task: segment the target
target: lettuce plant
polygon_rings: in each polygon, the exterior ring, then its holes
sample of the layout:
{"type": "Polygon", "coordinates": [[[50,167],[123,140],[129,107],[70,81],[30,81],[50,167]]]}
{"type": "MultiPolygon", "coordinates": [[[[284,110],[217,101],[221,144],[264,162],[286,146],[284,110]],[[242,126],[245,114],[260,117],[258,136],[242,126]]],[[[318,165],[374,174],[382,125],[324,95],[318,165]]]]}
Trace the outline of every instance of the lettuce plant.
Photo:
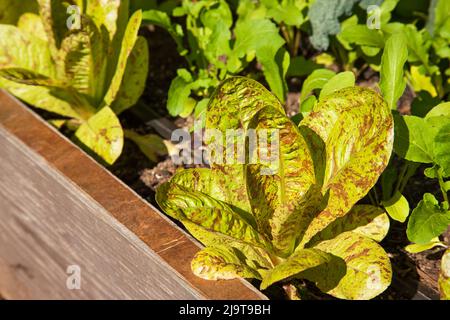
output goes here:
{"type": "MultiPolygon", "coordinates": [[[[342,299],[370,299],[384,291],[390,283],[392,274],[389,258],[378,242],[383,239],[389,229],[389,219],[382,209],[374,206],[356,204],[371,189],[386,166],[391,154],[393,142],[393,121],[389,107],[380,95],[370,89],[351,87],[331,92],[320,100],[298,126],[287,117],[279,100],[258,83],[246,78],[234,77],[223,82],[213,95],[207,109],[206,129],[214,129],[225,134],[229,130],[242,130],[242,144],[249,130],[279,130],[279,147],[274,153],[277,162],[273,174],[261,174],[262,170],[273,168],[273,164],[261,161],[254,163],[248,160],[235,164],[224,161],[211,161],[210,168],[190,169],[180,171],[168,182],[160,186],[156,195],[157,202],[167,214],[183,223],[187,230],[206,246],[192,258],[192,271],[201,278],[213,280],[242,277],[260,279],[262,290],[277,282],[296,278],[311,280],[324,292],[342,299]]],[[[206,143],[214,148],[228,145],[226,138],[211,137],[206,143]]],[[[258,145],[258,153],[268,152],[269,146],[258,145]]],[[[251,150],[246,141],[245,151],[251,150]]],[[[221,157],[211,156],[213,160],[221,157]]]]}
{"type": "Polygon", "coordinates": [[[113,163],[122,152],[124,134],[117,115],[134,104],[144,90],[148,67],[148,47],[145,39],[138,36],[142,15],[140,11],[135,12],[130,18],[128,13],[129,1],[115,0],[106,2],[98,0],[86,1],[79,0],[67,1],[38,0],[39,14],[28,12],[19,18],[16,26],[8,24],[0,24],[0,86],[22,100],[38,108],[45,110],[64,118],[56,123],[66,123],[69,128],[75,130],[74,139],[109,164],[113,163]],[[77,9],[68,5],[77,5],[77,9]]]}

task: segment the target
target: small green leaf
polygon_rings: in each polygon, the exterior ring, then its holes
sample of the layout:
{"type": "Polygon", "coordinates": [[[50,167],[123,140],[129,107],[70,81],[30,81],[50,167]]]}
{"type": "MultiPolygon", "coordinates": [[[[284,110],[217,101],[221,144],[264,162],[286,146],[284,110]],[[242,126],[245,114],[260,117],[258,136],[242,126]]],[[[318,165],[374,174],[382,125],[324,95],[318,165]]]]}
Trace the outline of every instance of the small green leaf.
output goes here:
{"type": "Polygon", "coordinates": [[[317,103],[317,98],[313,95],[312,95],[308,97],[303,101],[302,102],[300,106],[300,110],[299,111],[303,113],[308,113],[312,111],[317,103]]]}
{"type": "Polygon", "coordinates": [[[133,131],[129,130],[125,130],[124,133],[125,137],[133,141],[139,148],[147,157],[149,159],[154,162],[157,162],[159,157],[167,154],[167,149],[161,137],[157,135],[153,134],[142,135],[138,134],[133,131]]]}
{"type": "Polygon", "coordinates": [[[447,250],[443,256],[441,262],[441,269],[439,279],[439,290],[441,295],[441,299],[444,300],[450,300],[450,250],[447,250]]]}
{"type": "Polygon", "coordinates": [[[407,231],[408,239],[412,242],[419,244],[427,244],[434,238],[440,235],[446,230],[450,223],[450,212],[447,211],[440,207],[438,202],[432,194],[426,193],[418,205],[412,212],[408,222],[407,231]]]}
{"type": "Polygon", "coordinates": [[[442,247],[446,247],[446,245],[440,241],[438,237],[437,237],[433,239],[428,243],[424,244],[411,244],[405,247],[405,249],[407,252],[415,254],[415,253],[419,253],[424,251],[429,250],[438,246],[442,247]]]}
{"type": "Polygon", "coordinates": [[[359,300],[372,299],[384,291],[391,283],[392,273],[391,265],[388,256],[381,246],[374,241],[370,239],[353,232],[346,232],[333,239],[319,243],[315,248],[329,253],[341,258],[345,261],[347,272],[336,287],[330,289],[319,281],[316,285],[322,290],[338,298],[344,299],[359,300]]]}
{"type": "Polygon", "coordinates": [[[390,199],[387,201],[383,201],[382,203],[391,218],[402,223],[405,222],[409,214],[409,204],[407,200],[401,193],[397,191],[395,195],[390,199]]]}
{"type": "Polygon", "coordinates": [[[336,285],[345,274],[345,265],[341,259],[317,249],[302,249],[296,251],[286,260],[272,269],[265,275],[261,284],[261,290],[265,289],[274,283],[291,277],[295,277],[302,278],[302,272],[309,270],[307,277],[315,280],[314,273],[323,276],[323,271],[326,271],[326,276],[327,282],[336,285]],[[316,269],[313,271],[308,269],[316,269]]]}
{"type": "Polygon", "coordinates": [[[120,155],[123,147],[123,133],[121,125],[115,113],[108,107],[104,107],[87,121],[81,125],[75,133],[75,138],[85,147],[89,149],[108,164],[113,164],[120,155]]]}
{"type": "Polygon", "coordinates": [[[348,71],[346,72],[342,72],[337,74],[326,83],[323,87],[320,93],[320,99],[321,99],[341,89],[349,87],[353,87],[355,84],[355,77],[353,73],[353,72],[348,71]]]}
{"type": "Polygon", "coordinates": [[[260,279],[261,277],[258,272],[247,265],[245,261],[245,257],[235,249],[220,245],[213,247],[207,247],[197,253],[191,263],[191,268],[194,274],[201,278],[208,280],[221,280],[219,279],[227,280],[240,277],[245,278],[253,278],[260,279]]]}
{"type": "Polygon", "coordinates": [[[142,18],[142,11],[136,11],[130,19],[126,28],[123,40],[121,44],[120,54],[118,60],[115,71],[107,91],[104,98],[104,106],[111,106],[118,97],[126,70],[128,61],[138,38],[138,33],[142,18]]]}
{"type": "Polygon", "coordinates": [[[353,26],[349,26],[345,28],[341,31],[340,36],[346,41],[350,43],[354,43],[360,46],[366,46],[378,48],[384,48],[384,41],[383,34],[378,30],[374,29],[370,29],[365,25],[355,25],[353,26]]]}
{"type": "Polygon", "coordinates": [[[127,61],[127,65],[123,77],[122,83],[116,97],[111,106],[115,113],[119,114],[130,107],[136,104],[143,92],[144,92],[147,78],[149,62],[149,54],[147,42],[145,38],[139,36],[137,39],[133,49],[127,61]]]}
{"type": "Polygon", "coordinates": [[[398,100],[402,95],[405,89],[406,85],[403,68],[406,62],[408,55],[408,51],[405,37],[400,34],[394,34],[387,40],[383,54],[381,63],[380,80],[380,89],[388,104],[391,109],[396,109],[398,100]]]}
{"type": "Polygon", "coordinates": [[[335,72],[327,69],[319,69],[313,71],[305,80],[302,86],[300,97],[301,104],[311,92],[316,89],[322,89],[325,84],[333,77],[335,76],[335,72]]]}
{"type": "Polygon", "coordinates": [[[437,105],[426,114],[425,118],[429,119],[430,118],[435,117],[446,116],[450,116],[450,102],[445,102],[437,105]]]}
{"type": "Polygon", "coordinates": [[[434,139],[434,145],[433,149],[434,149],[435,162],[443,169],[445,178],[450,176],[450,120],[448,123],[441,127],[434,139]]]}
{"type": "Polygon", "coordinates": [[[189,82],[188,80],[187,82],[186,77],[178,76],[172,80],[168,93],[167,108],[171,116],[176,116],[181,114],[185,115],[189,115],[193,110],[195,106],[195,103],[193,103],[189,96],[190,96],[193,84],[191,77],[189,82]]]}
{"type": "Polygon", "coordinates": [[[394,115],[395,123],[395,133],[394,148],[396,153],[401,157],[407,160],[422,163],[432,163],[434,155],[433,148],[433,143],[435,132],[425,119],[414,116],[406,116],[394,115]]]}

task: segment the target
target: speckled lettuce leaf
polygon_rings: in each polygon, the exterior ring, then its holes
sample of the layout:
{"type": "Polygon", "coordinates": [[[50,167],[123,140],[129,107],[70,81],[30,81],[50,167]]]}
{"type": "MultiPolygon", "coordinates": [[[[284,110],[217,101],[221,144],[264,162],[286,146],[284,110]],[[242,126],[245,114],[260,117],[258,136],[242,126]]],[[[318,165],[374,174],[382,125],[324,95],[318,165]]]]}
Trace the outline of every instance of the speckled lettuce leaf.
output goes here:
{"type": "Polygon", "coordinates": [[[104,107],[79,127],[75,133],[75,138],[82,146],[87,148],[108,164],[113,164],[121,154],[123,146],[124,134],[119,120],[113,111],[108,107],[104,107]]]}
{"type": "Polygon", "coordinates": [[[115,65],[115,71],[110,83],[109,87],[104,98],[104,105],[111,106],[112,104],[118,97],[123,80],[127,65],[127,62],[135,45],[138,38],[138,33],[142,18],[142,11],[136,11],[130,19],[126,28],[124,35],[123,40],[120,47],[120,53],[118,57],[117,65],[115,65]]]}
{"type": "Polygon", "coordinates": [[[379,242],[386,236],[389,230],[390,224],[389,218],[385,211],[381,208],[370,205],[355,205],[345,216],[337,219],[327,227],[312,238],[308,245],[308,247],[314,246],[314,244],[327,240],[333,239],[344,232],[351,231],[358,234],[379,242]]]}
{"type": "Polygon", "coordinates": [[[271,107],[265,107],[256,113],[250,122],[248,127],[254,129],[260,134],[264,130],[279,129],[279,142],[272,160],[268,163],[248,164],[247,169],[247,186],[252,210],[260,230],[269,235],[275,248],[281,256],[286,256],[294,251],[298,235],[302,233],[313,217],[322,199],[320,189],[316,184],[313,160],[308,149],[308,145],[297,126],[282,112],[271,107]],[[260,174],[265,171],[272,174],[260,174]]]}
{"type": "Polygon", "coordinates": [[[147,40],[143,37],[139,36],[137,39],[133,49],[127,61],[127,65],[124,73],[121,85],[116,97],[111,106],[111,107],[118,115],[122,112],[135,104],[144,91],[148,73],[149,55],[147,40]]]}
{"type": "Polygon", "coordinates": [[[90,16],[93,20],[99,29],[105,28],[108,32],[111,42],[116,35],[116,32],[122,32],[126,25],[126,20],[128,17],[128,13],[129,1],[119,0],[110,0],[106,1],[102,0],[90,0],[86,2],[86,6],[85,10],[86,14],[90,16]]]}
{"type": "MultiPolygon", "coordinates": [[[[391,265],[388,256],[381,246],[374,241],[357,233],[351,232],[345,232],[333,239],[321,242],[313,247],[344,259],[346,266],[346,274],[334,288],[330,289],[328,283],[322,283],[320,280],[316,282],[317,286],[323,291],[338,298],[356,300],[361,300],[372,299],[384,291],[391,283],[392,273],[391,265]]],[[[329,272],[334,272],[330,268],[329,272]]]]}
{"type": "Polygon", "coordinates": [[[364,197],[376,182],[388,163],[392,151],[393,141],[393,121],[390,109],[380,95],[369,89],[358,87],[353,87],[340,90],[328,96],[318,103],[314,109],[300,124],[300,128],[305,127],[313,131],[325,142],[326,154],[326,159],[322,165],[315,160],[315,166],[323,166],[319,169],[324,173],[322,194],[330,193],[326,207],[317,215],[309,226],[302,240],[302,244],[306,243],[318,232],[322,230],[337,218],[345,215],[357,201],[364,197]]]}
{"type": "Polygon", "coordinates": [[[450,250],[447,250],[444,254],[441,261],[441,269],[439,279],[439,290],[441,295],[441,299],[444,300],[450,300],[450,250]]]}
{"type": "MultiPolygon", "coordinates": [[[[247,133],[248,126],[252,117],[260,110],[265,107],[272,107],[281,112],[284,110],[279,100],[260,84],[251,79],[240,77],[233,77],[228,80],[223,82],[216,90],[211,97],[207,108],[206,117],[206,129],[210,129],[217,130],[222,133],[223,139],[216,140],[211,137],[205,141],[211,148],[222,147],[226,146],[225,135],[227,130],[236,130],[241,129],[244,137],[247,133]]],[[[251,212],[250,203],[247,194],[247,189],[245,177],[246,165],[244,164],[227,165],[224,157],[221,162],[215,161],[211,164],[212,169],[224,172],[235,182],[229,185],[230,192],[240,196],[239,204],[242,209],[251,212]]]]}
{"type": "Polygon", "coordinates": [[[242,253],[245,257],[247,265],[256,270],[261,274],[274,267],[268,251],[263,248],[252,245],[240,240],[228,236],[219,232],[216,232],[184,219],[183,223],[187,230],[198,240],[207,247],[226,246],[234,249],[242,253]]]}
{"type": "Polygon", "coordinates": [[[27,34],[17,27],[10,25],[0,25],[0,69],[5,68],[22,68],[41,74],[50,78],[54,78],[56,74],[56,68],[49,50],[48,43],[41,39],[27,34]]]}
{"type": "Polygon", "coordinates": [[[69,82],[71,86],[79,92],[91,97],[94,105],[99,106],[100,102],[103,97],[104,91],[103,87],[105,78],[107,53],[107,43],[103,38],[104,36],[89,17],[83,16],[81,22],[83,27],[80,29],[75,29],[69,33],[67,37],[62,41],[60,54],[64,65],[65,77],[69,82]]]}
{"type": "Polygon", "coordinates": [[[254,269],[247,265],[245,261],[245,256],[236,249],[225,246],[214,246],[205,248],[196,254],[191,263],[191,268],[194,274],[201,278],[208,280],[218,280],[222,279],[226,280],[240,277],[245,278],[253,278],[260,279],[261,277],[257,270],[254,269]]]}
{"type": "Polygon", "coordinates": [[[270,286],[273,283],[293,277],[298,278],[305,278],[314,281],[319,278],[333,288],[345,274],[346,267],[344,261],[336,256],[317,249],[301,249],[295,251],[290,257],[273,268],[265,275],[261,284],[261,289],[263,290],[270,286]],[[326,271],[326,277],[324,277],[324,271],[326,271]]]}
{"type": "Polygon", "coordinates": [[[64,116],[82,120],[83,116],[74,109],[74,102],[67,98],[72,96],[70,93],[61,89],[42,86],[37,86],[21,84],[16,82],[10,81],[0,77],[0,88],[3,88],[15,96],[29,104],[41,109],[64,116]]]}
{"type": "Polygon", "coordinates": [[[241,212],[224,202],[216,199],[205,193],[185,187],[177,182],[177,178],[159,186],[156,198],[157,202],[166,213],[176,219],[182,222],[187,221],[194,223],[207,229],[245,242],[263,248],[270,247],[270,243],[253,227],[251,223],[241,216],[241,212]]]}
{"type": "Polygon", "coordinates": [[[27,12],[20,17],[18,22],[17,23],[17,27],[25,33],[29,34],[33,34],[34,37],[37,37],[45,41],[47,41],[47,34],[46,34],[42,20],[38,14],[31,13],[27,12]]]}
{"type": "Polygon", "coordinates": [[[39,12],[47,35],[48,43],[54,59],[58,59],[58,50],[65,35],[69,30],[66,23],[68,18],[66,3],[62,1],[58,0],[37,0],[39,7],[39,12]]]}
{"type": "Polygon", "coordinates": [[[4,68],[0,69],[0,77],[1,77],[7,80],[22,84],[37,86],[58,87],[65,87],[66,83],[62,81],[54,79],[27,69],[14,67],[10,68],[4,68]]]}

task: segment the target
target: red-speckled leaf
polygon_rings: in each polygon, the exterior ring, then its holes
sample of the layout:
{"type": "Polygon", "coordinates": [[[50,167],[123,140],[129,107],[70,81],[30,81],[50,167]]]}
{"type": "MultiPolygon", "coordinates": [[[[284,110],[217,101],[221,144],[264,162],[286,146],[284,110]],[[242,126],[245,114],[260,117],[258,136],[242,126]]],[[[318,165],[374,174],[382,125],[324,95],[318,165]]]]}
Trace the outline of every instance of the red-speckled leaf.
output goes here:
{"type": "MultiPolygon", "coordinates": [[[[216,139],[210,138],[205,141],[211,149],[220,148],[225,149],[226,143],[226,134],[227,130],[242,130],[241,135],[237,140],[242,143],[243,139],[247,133],[248,125],[252,117],[260,110],[265,107],[272,107],[283,112],[283,108],[279,100],[260,84],[251,79],[240,77],[232,77],[222,83],[216,90],[210,99],[207,109],[206,124],[206,129],[216,130],[222,134],[222,139],[216,139]]],[[[211,167],[215,170],[219,170],[232,177],[234,183],[229,186],[231,192],[236,194],[241,199],[239,203],[241,208],[250,212],[250,205],[247,194],[247,190],[245,176],[246,164],[241,164],[227,165],[225,161],[226,152],[224,152],[223,157],[220,161],[212,160],[211,167]]]]}
{"type": "Polygon", "coordinates": [[[272,269],[265,275],[261,284],[262,291],[272,284],[279,281],[287,279],[291,277],[308,279],[314,281],[319,278],[328,285],[335,286],[345,274],[345,264],[342,259],[318,249],[301,249],[295,251],[289,258],[272,269]]]}
{"type": "Polygon", "coordinates": [[[222,279],[226,280],[240,277],[245,278],[255,278],[260,279],[261,277],[258,271],[248,266],[245,260],[245,256],[239,253],[236,249],[221,245],[219,246],[205,248],[196,254],[191,263],[191,268],[194,274],[201,278],[208,280],[217,280],[222,279]]]}
{"type": "Polygon", "coordinates": [[[263,151],[269,152],[273,143],[275,147],[268,162],[260,161],[256,164],[249,164],[247,168],[247,180],[248,192],[254,215],[259,228],[271,237],[274,247],[281,256],[287,256],[294,251],[297,237],[303,232],[317,211],[318,206],[322,198],[319,188],[315,186],[315,178],[313,162],[307,144],[296,125],[283,113],[271,107],[265,107],[256,113],[249,124],[249,128],[255,129],[259,136],[266,134],[266,130],[276,130],[278,138],[268,142],[267,146],[260,144],[256,150],[260,156],[263,151]]]}
{"type": "MultiPolygon", "coordinates": [[[[187,221],[198,225],[212,232],[220,233],[231,238],[237,239],[252,245],[264,248],[270,248],[270,243],[261,235],[257,231],[250,222],[241,215],[242,211],[222,201],[216,199],[206,193],[190,188],[188,188],[176,182],[181,179],[175,178],[159,187],[156,197],[157,202],[166,213],[182,222],[187,221]]],[[[202,186],[207,187],[207,183],[203,183],[202,186]]]]}
{"type": "Polygon", "coordinates": [[[342,217],[337,219],[323,230],[314,236],[308,244],[307,246],[310,247],[319,242],[332,239],[344,232],[350,231],[367,237],[379,242],[387,235],[390,225],[390,221],[388,216],[385,211],[381,208],[370,205],[355,205],[349,212],[349,213],[342,217]]]}
{"type": "Polygon", "coordinates": [[[329,192],[328,204],[325,209],[319,213],[309,226],[302,240],[303,244],[307,243],[316,233],[322,230],[337,218],[345,215],[357,201],[364,197],[376,182],[388,163],[392,151],[393,141],[393,121],[390,109],[380,95],[369,89],[357,87],[353,87],[340,90],[323,99],[305,119],[300,123],[300,127],[306,127],[312,130],[325,142],[326,154],[326,161],[323,169],[324,179],[322,190],[323,195],[329,192]]]}
{"type": "MultiPolygon", "coordinates": [[[[392,273],[391,265],[388,256],[381,246],[374,241],[368,238],[354,232],[345,232],[333,239],[321,242],[314,247],[334,255],[341,258],[345,261],[347,270],[345,275],[334,288],[330,289],[328,283],[317,282],[317,286],[323,291],[336,297],[342,299],[361,300],[372,299],[384,291],[391,283],[392,273]]],[[[333,273],[333,270],[328,271],[333,273]]]]}

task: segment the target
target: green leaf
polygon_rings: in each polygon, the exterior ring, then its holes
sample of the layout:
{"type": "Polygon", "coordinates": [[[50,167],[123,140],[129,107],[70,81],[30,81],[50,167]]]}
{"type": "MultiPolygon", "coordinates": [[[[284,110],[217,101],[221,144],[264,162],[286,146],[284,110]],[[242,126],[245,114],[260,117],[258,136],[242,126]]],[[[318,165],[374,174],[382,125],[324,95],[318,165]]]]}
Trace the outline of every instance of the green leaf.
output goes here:
{"type": "Polygon", "coordinates": [[[446,177],[450,176],[450,123],[449,119],[446,124],[442,126],[435,137],[434,141],[434,145],[433,149],[434,149],[435,162],[442,168],[444,172],[444,176],[446,177]]]}
{"type": "Polygon", "coordinates": [[[341,89],[349,87],[353,87],[355,84],[355,77],[353,73],[349,71],[345,72],[342,72],[337,74],[328,81],[323,87],[320,94],[320,99],[321,99],[341,89]]]}
{"type": "Polygon", "coordinates": [[[382,203],[384,207],[388,213],[391,218],[402,223],[405,222],[409,214],[409,204],[407,200],[401,193],[397,191],[395,195],[390,199],[387,201],[383,201],[382,203]]]}
{"type": "Polygon", "coordinates": [[[118,62],[108,90],[105,95],[103,104],[106,106],[111,106],[116,99],[118,99],[119,93],[122,86],[124,75],[126,71],[128,61],[136,44],[138,37],[138,33],[142,18],[142,11],[136,11],[130,19],[127,26],[125,31],[123,40],[121,44],[120,54],[118,58],[118,62]]]}
{"type": "Polygon", "coordinates": [[[433,145],[432,141],[434,141],[435,131],[425,119],[414,116],[401,116],[397,115],[394,117],[395,121],[395,133],[394,148],[396,153],[401,157],[407,160],[416,162],[427,163],[433,163],[433,145]]]}
{"type": "Polygon", "coordinates": [[[425,118],[430,119],[428,118],[444,116],[446,117],[450,116],[450,102],[445,102],[437,105],[427,113],[425,118]]]}
{"type": "MultiPolygon", "coordinates": [[[[181,179],[177,177],[169,182],[159,186],[156,198],[157,202],[166,213],[184,223],[185,220],[200,226],[208,230],[222,234],[245,242],[249,244],[265,248],[270,246],[266,241],[242,215],[242,211],[236,209],[230,205],[207,194],[191,188],[188,188],[177,182],[181,179]]],[[[220,177],[216,177],[212,171],[207,173],[211,175],[211,179],[220,179],[220,177]]]]}
{"type": "Polygon", "coordinates": [[[415,92],[425,91],[429,92],[432,97],[436,97],[437,93],[436,89],[433,84],[432,81],[431,77],[425,75],[425,69],[422,65],[422,67],[411,66],[410,73],[410,81],[413,88],[415,92]]]}
{"type": "Polygon", "coordinates": [[[122,83],[116,97],[111,106],[115,113],[119,114],[130,107],[136,104],[145,89],[148,72],[149,62],[149,54],[147,40],[142,37],[138,37],[133,49],[127,61],[127,65],[123,77],[122,83]]]}
{"type": "Polygon", "coordinates": [[[396,109],[398,100],[402,95],[405,89],[406,85],[403,68],[408,56],[408,51],[406,41],[404,36],[400,34],[394,34],[387,40],[383,54],[381,63],[380,80],[380,88],[383,95],[391,109],[396,109]]]}
{"type": "Polygon", "coordinates": [[[322,89],[325,84],[332,78],[335,76],[335,72],[327,69],[319,69],[312,72],[305,80],[302,86],[300,97],[301,104],[311,92],[316,89],[322,89]]]}
{"type": "Polygon", "coordinates": [[[450,212],[447,211],[440,207],[438,202],[432,194],[426,193],[418,205],[412,212],[408,222],[407,231],[408,239],[412,242],[419,244],[427,244],[434,238],[440,235],[446,230],[450,223],[450,212]]]}
{"type": "Polygon", "coordinates": [[[4,88],[12,94],[20,99],[33,106],[47,111],[71,118],[82,120],[89,118],[94,110],[84,98],[72,91],[69,91],[61,88],[21,84],[16,82],[9,81],[0,77],[0,88],[4,88]]]}
{"type": "Polygon", "coordinates": [[[441,269],[439,277],[439,290],[441,295],[441,299],[444,300],[450,300],[450,250],[447,250],[443,256],[441,262],[441,269]]]}
{"type": "Polygon", "coordinates": [[[294,252],[289,258],[273,268],[265,275],[260,287],[262,291],[274,283],[291,277],[299,278],[306,277],[315,280],[314,274],[323,276],[324,271],[326,271],[326,278],[327,282],[332,283],[336,285],[345,274],[345,265],[342,260],[332,255],[316,249],[302,249],[294,252]],[[306,271],[308,272],[306,275],[302,274],[306,271]]]}
{"type": "Polygon", "coordinates": [[[300,105],[300,109],[299,111],[303,113],[307,113],[312,111],[317,103],[317,98],[313,95],[312,95],[303,100],[302,103],[300,105]]]}
{"type": "Polygon", "coordinates": [[[245,278],[255,278],[260,279],[261,277],[258,272],[247,265],[244,255],[235,249],[224,246],[216,246],[214,247],[207,247],[197,253],[191,263],[191,268],[194,274],[201,278],[208,280],[218,280],[222,279],[226,280],[240,277],[245,278]]]}
{"type": "MultiPolygon", "coordinates": [[[[426,116],[433,108],[433,107],[437,106],[440,102],[441,101],[439,97],[432,97],[430,93],[427,91],[420,91],[422,92],[418,92],[411,105],[411,115],[417,116],[422,118],[426,116]]],[[[450,116],[450,113],[447,115],[450,116]]]]}
{"type": "Polygon", "coordinates": [[[378,30],[374,29],[370,29],[365,25],[355,25],[353,26],[349,26],[343,29],[340,34],[343,40],[349,43],[353,43],[360,46],[366,46],[378,48],[383,48],[385,43],[384,42],[384,38],[382,33],[378,30]]]}
{"type": "Polygon", "coordinates": [[[110,42],[116,37],[121,39],[121,34],[126,25],[126,19],[128,19],[128,10],[129,6],[128,1],[120,0],[110,0],[106,1],[98,0],[90,0],[86,2],[86,7],[85,11],[88,16],[92,18],[96,25],[99,29],[106,28],[110,42]]]}
{"type": "Polygon", "coordinates": [[[43,41],[47,41],[47,34],[46,34],[42,20],[38,14],[30,13],[26,13],[22,15],[17,23],[17,27],[21,30],[26,34],[32,34],[37,37],[43,40],[43,41]]]}
{"type": "Polygon", "coordinates": [[[308,248],[322,241],[333,239],[335,238],[344,232],[351,231],[379,242],[383,240],[389,231],[390,223],[388,216],[382,208],[369,205],[356,205],[344,216],[336,220],[323,230],[314,236],[308,244],[308,248]]]}
{"type": "Polygon", "coordinates": [[[313,213],[322,199],[315,177],[313,160],[309,152],[307,143],[294,123],[283,113],[271,107],[262,108],[252,119],[248,127],[258,131],[282,128],[279,134],[279,141],[277,141],[277,157],[269,163],[249,164],[247,168],[247,176],[248,192],[254,215],[260,229],[269,234],[275,248],[281,256],[293,253],[298,235],[303,233],[310,220],[313,213]],[[260,174],[266,171],[273,174],[260,174]]]}
{"type": "Polygon", "coordinates": [[[318,103],[314,109],[300,124],[300,128],[307,127],[313,131],[325,142],[326,150],[326,158],[323,164],[315,163],[316,171],[322,171],[324,176],[322,194],[330,193],[326,207],[313,220],[305,234],[301,243],[305,243],[334,220],[345,215],[352,207],[360,199],[370,190],[386,167],[389,161],[393,144],[393,121],[391,113],[387,105],[380,95],[369,89],[357,87],[353,87],[340,90],[326,97],[318,103]]]}
{"type": "Polygon", "coordinates": [[[415,254],[415,253],[419,253],[424,251],[429,250],[438,246],[442,247],[446,247],[446,245],[440,241],[438,237],[437,237],[433,239],[428,243],[424,244],[411,244],[405,247],[405,249],[407,252],[415,254]]]}
{"type": "Polygon", "coordinates": [[[161,137],[157,135],[153,134],[142,135],[138,134],[133,131],[129,130],[125,130],[124,133],[125,137],[133,141],[139,148],[147,157],[149,159],[154,162],[157,162],[159,156],[167,155],[167,149],[161,137]]]}
{"type": "Polygon", "coordinates": [[[123,137],[124,139],[122,128],[118,119],[113,111],[108,107],[104,107],[87,121],[81,125],[75,133],[75,139],[81,143],[85,147],[91,151],[108,164],[113,164],[120,155],[123,147],[123,137]]]}
{"type": "Polygon", "coordinates": [[[189,98],[193,85],[192,77],[186,81],[186,77],[179,76],[178,76],[172,80],[168,93],[167,108],[171,116],[176,116],[181,115],[187,116],[192,113],[196,103],[192,103],[192,99],[189,98]]]}
{"type": "MultiPolygon", "coordinates": [[[[289,63],[289,55],[283,50],[279,51],[285,42],[279,34],[277,27],[268,19],[247,19],[237,24],[235,30],[236,41],[233,50],[233,54],[240,58],[253,53],[261,63],[263,67],[263,71],[271,89],[281,101],[284,101],[287,88],[284,77],[285,77],[289,63]]],[[[229,70],[234,73],[237,70],[229,70]]]]}
{"type": "Polygon", "coordinates": [[[30,70],[20,68],[16,68],[6,68],[0,69],[0,76],[7,80],[22,84],[37,86],[56,87],[63,87],[66,85],[64,82],[56,80],[30,70]]]}
{"type": "Polygon", "coordinates": [[[66,37],[62,41],[60,54],[64,64],[65,77],[74,88],[79,92],[89,96],[93,99],[93,103],[96,107],[100,106],[104,93],[104,86],[108,49],[102,35],[90,18],[83,16],[81,21],[83,28],[74,30],[66,37]]]}
{"type": "Polygon", "coordinates": [[[57,51],[60,47],[65,34],[69,31],[66,24],[68,17],[65,4],[61,1],[57,0],[36,0],[39,5],[39,11],[45,30],[47,34],[48,45],[52,54],[54,59],[58,59],[58,53],[57,51]]]}
{"type": "Polygon", "coordinates": [[[43,40],[36,37],[32,37],[14,26],[6,25],[0,25],[0,69],[7,68],[20,68],[30,70],[36,73],[52,78],[56,77],[56,68],[54,63],[47,43],[43,40]]]}
{"type": "Polygon", "coordinates": [[[333,239],[319,243],[315,248],[319,249],[341,258],[346,262],[346,275],[341,279],[336,287],[332,288],[321,283],[319,278],[317,285],[321,290],[338,298],[344,299],[359,300],[372,299],[384,291],[391,283],[392,271],[389,258],[381,246],[374,241],[370,239],[353,232],[346,232],[333,239]]]}

